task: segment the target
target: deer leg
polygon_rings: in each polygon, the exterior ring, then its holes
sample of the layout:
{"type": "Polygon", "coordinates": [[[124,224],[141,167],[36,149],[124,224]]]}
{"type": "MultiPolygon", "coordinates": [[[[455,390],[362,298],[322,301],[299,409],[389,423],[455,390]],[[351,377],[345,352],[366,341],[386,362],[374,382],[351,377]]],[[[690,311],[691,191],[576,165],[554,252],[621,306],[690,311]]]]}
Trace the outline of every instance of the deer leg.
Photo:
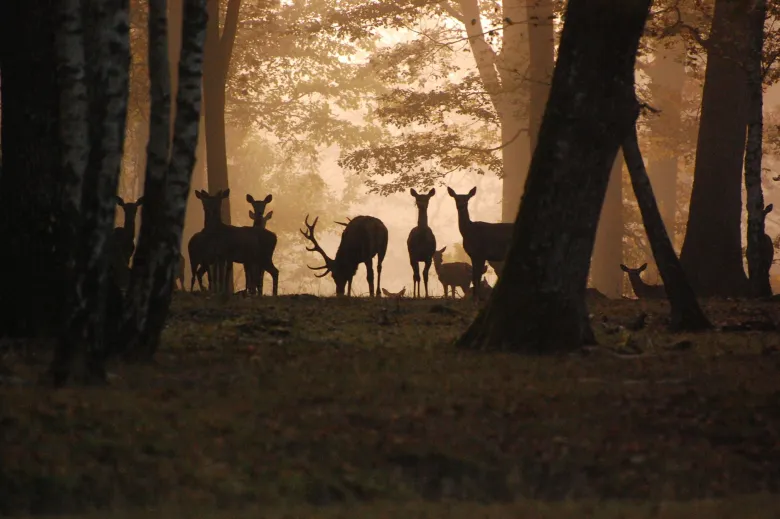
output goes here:
{"type": "Polygon", "coordinates": [[[479,290],[482,276],[482,272],[485,266],[485,259],[476,259],[472,258],[472,269],[473,299],[479,299],[480,297],[479,290]]]}
{"type": "Polygon", "coordinates": [[[413,272],[413,297],[418,297],[419,293],[420,275],[418,262],[415,260],[411,260],[410,262],[413,272]]]}
{"type": "MultiPolygon", "coordinates": [[[[373,269],[372,260],[369,260],[364,263],[366,268],[367,278],[368,283],[369,287],[369,295],[370,297],[375,295],[374,290],[374,274],[373,269]]],[[[377,297],[379,291],[377,288],[377,297]]]]}
{"type": "Polygon", "coordinates": [[[380,256],[377,263],[377,278],[376,297],[381,297],[381,290],[380,292],[381,284],[382,262],[382,257],[380,256]]]}
{"type": "Polygon", "coordinates": [[[425,296],[426,300],[429,297],[428,288],[429,271],[431,266],[431,260],[429,259],[425,261],[425,265],[423,271],[423,278],[425,289],[425,296]]]}
{"type": "Polygon", "coordinates": [[[278,292],[278,276],[279,272],[277,268],[272,264],[274,263],[270,262],[265,268],[265,272],[266,271],[271,275],[273,284],[272,287],[272,292],[273,296],[277,296],[278,292]]]}

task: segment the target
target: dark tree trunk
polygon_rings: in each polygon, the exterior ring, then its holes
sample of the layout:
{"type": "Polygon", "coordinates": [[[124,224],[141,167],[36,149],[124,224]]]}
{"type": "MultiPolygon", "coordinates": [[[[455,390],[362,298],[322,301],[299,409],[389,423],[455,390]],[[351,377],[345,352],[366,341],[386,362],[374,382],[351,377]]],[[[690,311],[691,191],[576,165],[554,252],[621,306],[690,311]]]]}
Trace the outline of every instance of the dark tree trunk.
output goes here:
{"type": "Polygon", "coordinates": [[[57,236],[60,167],[59,118],[59,98],[56,70],[55,36],[57,27],[57,2],[40,0],[35,2],[9,1],[0,2],[0,66],[2,70],[2,161],[3,173],[0,177],[0,239],[3,243],[0,264],[3,280],[0,290],[0,336],[25,337],[56,335],[62,310],[64,260],[57,236]]]}
{"type": "Polygon", "coordinates": [[[63,228],[65,236],[76,237],[72,243],[74,270],[66,295],[67,306],[65,320],[52,367],[55,386],[64,384],[70,375],[75,375],[78,383],[98,383],[106,381],[103,363],[105,356],[106,311],[110,290],[114,305],[121,296],[108,275],[109,239],[114,227],[115,201],[122,160],[129,90],[130,47],[129,42],[129,6],[127,0],[114,0],[91,5],[82,10],[80,2],[70,1],[62,3],[62,38],[60,66],[63,107],[61,126],[64,147],[62,156],[65,176],[63,228]],[[81,232],[74,236],[74,230],[79,228],[81,232]]]}
{"type": "Polygon", "coordinates": [[[764,40],[764,27],[767,11],[766,0],[757,0],[750,15],[751,20],[749,38],[750,48],[747,59],[749,110],[744,170],[748,219],[747,234],[747,259],[751,294],[756,297],[772,297],[769,273],[772,259],[764,252],[765,219],[764,200],[761,181],[762,174],[763,94],[762,60],[764,40]]]}
{"type": "Polygon", "coordinates": [[[744,272],[741,246],[742,174],[748,112],[747,77],[742,63],[746,54],[750,0],[716,0],[711,33],[708,43],[708,56],[703,92],[694,177],[687,228],[680,259],[695,292],[701,297],[720,296],[745,296],[748,291],[747,279],[744,272]]]}
{"type": "Polygon", "coordinates": [[[458,342],[464,347],[544,354],[574,350],[593,339],[587,316],[585,292],[598,219],[616,154],[639,114],[634,91],[634,65],[639,42],[650,7],[650,0],[632,0],[619,3],[605,0],[570,0],[548,102],[515,227],[513,240],[502,275],[487,305],[458,342]]]}
{"type": "Polygon", "coordinates": [[[690,331],[708,329],[711,325],[702,311],[677,257],[661,216],[643,160],[638,143],[635,127],[624,141],[623,148],[633,187],[656,264],[663,280],[665,290],[671,306],[671,319],[670,328],[676,331],[690,331]]]}
{"type": "Polygon", "coordinates": [[[131,295],[122,334],[123,348],[133,360],[150,361],[158,347],[165,320],[168,314],[174,283],[174,273],[178,263],[187,200],[197,145],[201,105],[203,54],[207,20],[206,0],[192,0],[185,2],[182,27],[182,47],[179,61],[173,143],[168,162],[170,99],[167,51],[167,28],[165,0],[156,0],[150,4],[150,65],[152,104],[150,134],[149,163],[145,188],[145,207],[138,250],[133,269],[131,295]],[[151,203],[156,206],[150,211],[151,203]]]}

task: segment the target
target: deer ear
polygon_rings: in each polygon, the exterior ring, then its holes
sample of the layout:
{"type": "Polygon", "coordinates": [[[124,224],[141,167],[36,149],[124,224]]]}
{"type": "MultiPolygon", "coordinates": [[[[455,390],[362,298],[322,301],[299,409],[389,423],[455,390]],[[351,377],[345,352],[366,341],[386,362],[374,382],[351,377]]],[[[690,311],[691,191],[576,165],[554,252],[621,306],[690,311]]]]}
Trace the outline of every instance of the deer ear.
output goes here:
{"type": "Polygon", "coordinates": [[[250,209],[249,214],[250,219],[255,220],[255,213],[251,210],[250,209]]]}
{"type": "Polygon", "coordinates": [[[469,197],[473,197],[476,193],[477,191],[477,187],[475,186],[468,192],[469,197]]]}
{"type": "Polygon", "coordinates": [[[267,221],[271,219],[273,214],[273,211],[271,211],[265,215],[264,219],[267,221]]]}
{"type": "Polygon", "coordinates": [[[764,212],[765,215],[771,212],[772,212],[773,208],[773,204],[769,204],[769,205],[765,207],[764,212]]]}
{"type": "Polygon", "coordinates": [[[629,270],[627,266],[623,264],[620,264],[620,268],[625,272],[629,272],[629,270]]]}
{"type": "Polygon", "coordinates": [[[143,205],[144,201],[144,196],[142,196],[136,201],[136,205],[139,206],[143,205]]]}
{"type": "Polygon", "coordinates": [[[247,202],[251,204],[255,201],[251,194],[247,194],[246,197],[247,202]]]}
{"type": "Polygon", "coordinates": [[[430,197],[434,196],[436,192],[435,188],[432,188],[428,193],[428,195],[426,196],[430,197]]]}
{"type": "Polygon", "coordinates": [[[203,194],[201,190],[196,190],[195,193],[196,198],[203,200],[203,194]]]}
{"type": "Polygon", "coordinates": [[[454,198],[456,195],[456,193],[451,189],[453,188],[449,187],[447,189],[450,196],[454,198]]]}
{"type": "Polygon", "coordinates": [[[410,194],[415,197],[419,196],[418,195],[417,191],[413,188],[410,189],[410,194]]]}
{"type": "Polygon", "coordinates": [[[230,188],[226,189],[222,192],[221,197],[222,198],[224,199],[229,197],[230,192],[230,188]]]}
{"type": "Polygon", "coordinates": [[[640,272],[644,271],[647,267],[648,266],[647,263],[645,263],[641,265],[638,270],[640,272]]]}
{"type": "Polygon", "coordinates": [[[124,206],[124,202],[122,198],[120,196],[116,195],[115,196],[115,200],[118,206],[122,207],[124,206]]]}
{"type": "Polygon", "coordinates": [[[444,251],[445,251],[447,247],[446,246],[444,247],[440,250],[437,252],[444,253],[444,251]]]}
{"type": "Polygon", "coordinates": [[[265,203],[267,204],[271,202],[273,197],[272,196],[270,193],[269,196],[268,194],[264,200],[265,203]]]}

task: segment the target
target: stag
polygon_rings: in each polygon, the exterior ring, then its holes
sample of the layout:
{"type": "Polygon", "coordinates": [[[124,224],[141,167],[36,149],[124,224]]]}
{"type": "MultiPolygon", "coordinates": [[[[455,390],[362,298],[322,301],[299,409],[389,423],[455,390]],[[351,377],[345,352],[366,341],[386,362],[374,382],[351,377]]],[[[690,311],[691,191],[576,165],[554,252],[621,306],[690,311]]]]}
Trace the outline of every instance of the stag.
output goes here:
{"type": "MultiPolygon", "coordinates": [[[[471,285],[473,276],[472,273],[472,266],[465,262],[457,262],[443,263],[443,254],[446,249],[446,247],[434,252],[433,259],[433,264],[437,275],[444,289],[444,298],[448,297],[450,286],[451,288],[453,299],[456,295],[456,287],[460,287],[465,294],[471,285]]],[[[485,265],[483,273],[488,269],[485,265]]]]}
{"type": "Polygon", "coordinates": [[[269,272],[273,280],[273,294],[277,295],[278,279],[278,270],[273,263],[273,255],[277,242],[276,234],[266,229],[267,222],[273,217],[273,210],[264,215],[267,204],[272,201],[272,194],[267,195],[265,199],[257,201],[248,193],[245,200],[252,205],[253,210],[249,210],[249,216],[253,223],[253,229],[260,244],[261,254],[257,261],[244,266],[247,279],[247,292],[251,294],[255,291],[262,296],[264,272],[269,272]]]}
{"type": "Polygon", "coordinates": [[[628,274],[629,280],[633,290],[638,299],[651,299],[666,298],[666,293],[663,285],[651,285],[646,283],[641,279],[640,275],[647,267],[647,262],[636,268],[630,268],[623,264],[619,264],[621,269],[628,274]]]}
{"type": "Polygon", "coordinates": [[[490,223],[479,221],[472,221],[469,215],[468,202],[476,193],[477,188],[473,187],[466,195],[457,194],[448,186],[448,194],[455,199],[459,230],[462,236],[464,249],[471,259],[472,267],[472,276],[473,297],[478,300],[479,296],[482,275],[485,271],[487,261],[499,262],[504,260],[512,240],[514,224],[508,223],[490,223]]]}
{"type": "Polygon", "coordinates": [[[428,278],[433,256],[436,251],[436,238],[428,224],[427,210],[431,197],[435,195],[435,189],[431,189],[427,194],[419,194],[413,187],[410,192],[414,198],[418,211],[418,223],[410,232],[407,241],[407,247],[413,274],[413,297],[421,297],[419,263],[424,262],[423,275],[423,280],[425,288],[425,297],[429,298],[428,287],[428,278]]]}
{"type": "Polygon", "coordinates": [[[301,234],[312,243],[312,247],[306,247],[309,252],[317,252],[323,257],[325,264],[319,267],[307,266],[312,270],[325,270],[320,274],[314,275],[319,278],[331,273],[336,286],[336,292],[337,296],[343,296],[347,286],[347,294],[351,296],[351,288],[352,280],[360,263],[365,264],[370,296],[380,297],[382,263],[386,253],[388,241],[388,231],[385,225],[379,219],[369,216],[358,216],[350,220],[345,226],[335,258],[331,259],[319,245],[314,235],[318,217],[309,225],[307,214],[305,222],[308,231],[300,230],[301,234]],[[372,261],[374,256],[378,256],[377,267],[378,274],[376,291],[374,291],[374,277],[372,261]]]}
{"type": "Polygon", "coordinates": [[[123,209],[124,217],[123,226],[115,228],[112,235],[110,248],[112,270],[120,287],[126,287],[129,280],[129,264],[135,248],[135,229],[137,212],[139,207],[143,205],[143,195],[134,202],[125,202],[120,196],[115,196],[116,204],[123,209]]]}

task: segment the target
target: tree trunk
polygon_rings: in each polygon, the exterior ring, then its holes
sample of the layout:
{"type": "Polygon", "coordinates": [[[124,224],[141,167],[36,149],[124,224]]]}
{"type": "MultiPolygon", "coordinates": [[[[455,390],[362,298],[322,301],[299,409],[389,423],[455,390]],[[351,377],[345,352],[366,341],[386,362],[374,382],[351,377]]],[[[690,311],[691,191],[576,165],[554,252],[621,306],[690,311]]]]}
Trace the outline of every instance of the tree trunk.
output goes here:
{"type": "Polygon", "coordinates": [[[623,203],[622,180],[624,160],[621,154],[617,154],[615,161],[612,168],[605,198],[600,214],[591,264],[592,286],[610,298],[620,298],[622,294],[622,284],[623,274],[619,267],[622,262],[624,225],[623,224],[623,203]]]}
{"type": "Polygon", "coordinates": [[[51,369],[54,384],[61,387],[71,375],[80,383],[105,383],[103,363],[106,353],[104,335],[115,323],[108,321],[115,316],[107,312],[108,304],[120,304],[121,296],[108,273],[109,239],[114,227],[115,203],[124,145],[129,92],[130,43],[129,38],[129,5],[121,0],[89,5],[82,9],[80,1],[71,0],[62,4],[62,44],[59,44],[62,99],[61,133],[63,140],[62,164],[64,173],[63,206],[63,235],[72,239],[70,248],[74,250],[70,258],[73,270],[66,296],[67,305],[64,324],[51,369]]]}
{"type": "Polygon", "coordinates": [[[60,158],[59,121],[59,96],[57,80],[55,35],[58,27],[58,2],[48,1],[32,2],[0,1],[0,66],[2,70],[2,174],[0,178],[0,236],[4,249],[0,257],[0,272],[5,273],[0,291],[0,336],[17,337],[52,336],[57,333],[63,306],[65,252],[58,243],[60,158]]]}
{"type": "Polygon", "coordinates": [[[699,306],[695,294],[687,280],[666,230],[658,208],[640,150],[635,126],[623,143],[623,148],[636,198],[641,212],[643,221],[655,260],[664,283],[664,287],[671,306],[671,316],[670,329],[677,331],[695,331],[711,328],[711,325],[699,306]]]}
{"type": "Polygon", "coordinates": [[[206,0],[185,1],[183,15],[182,42],[179,63],[177,101],[172,150],[169,148],[170,114],[169,68],[167,50],[167,20],[165,0],[155,0],[150,3],[149,28],[150,36],[149,53],[152,107],[151,112],[149,156],[145,192],[145,205],[140,238],[133,270],[130,302],[123,329],[124,348],[131,359],[146,361],[151,360],[158,347],[164,323],[169,311],[184,222],[184,218],[197,145],[201,105],[203,52],[207,25],[206,0]]]}
{"type": "Polygon", "coordinates": [[[763,252],[765,229],[765,211],[761,180],[762,175],[763,93],[762,60],[764,40],[764,27],[767,11],[766,0],[756,0],[750,15],[750,50],[747,59],[749,98],[749,107],[748,130],[744,169],[748,219],[747,234],[747,258],[751,293],[756,297],[772,297],[772,291],[769,279],[769,271],[771,267],[771,258],[763,252]]]}
{"type": "Polygon", "coordinates": [[[527,3],[527,15],[529,30],[529,45],[530,63],[528,76],[530,81],[529,128],[530,150],[532,154],[538,142],[538,135],[549,93],[554,66],[554,11],[553,0],[533,0],[527,3]]]}
{"type": "Polygon", "coordinates": [[[486,306],[458,342],[463,347],[543,354],[570,351],[592,340],[585,299],[587,278],[599,215],[617,151],[636,120],[638,105],[634,95],[634,65],[639,42],[650,7],[650,0],[634,0],[617,3],[607,0],[569,0],[550,94],[514,232],[513,242],[502,274],[486,306]]]}
{"type": "Polygon", "coordinates": [[[708,54],[696,155],[696,160],[687,229],[681,253],[681,262],[696,293],[700,296],[744,296],[748,291],[741,248],[741,206],[742,172],[748,110],[747,79],[745,70],[741,63],[747,51],[746,38],[749,19],[748,9],[750,0],[716,0],[711,33],[708,43],[708,54]]]}

